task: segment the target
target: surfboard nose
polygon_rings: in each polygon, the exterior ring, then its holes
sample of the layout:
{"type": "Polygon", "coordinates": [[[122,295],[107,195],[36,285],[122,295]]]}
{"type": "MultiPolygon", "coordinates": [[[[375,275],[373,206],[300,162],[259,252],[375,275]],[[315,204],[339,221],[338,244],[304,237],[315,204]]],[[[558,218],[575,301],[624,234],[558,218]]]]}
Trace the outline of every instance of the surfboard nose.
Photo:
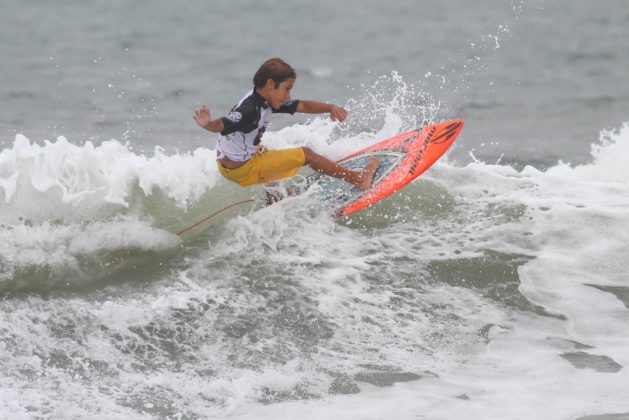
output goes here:
{"type": "Polygon", "coordinates": [[[452,142],[457,136],[462,129],[464,124],[464,120],[455,120],[448,123],[449,124],[440,125],[439,127],[433,136],[429,141],[433,144],[440,144],[448,142],[452,142]]]}

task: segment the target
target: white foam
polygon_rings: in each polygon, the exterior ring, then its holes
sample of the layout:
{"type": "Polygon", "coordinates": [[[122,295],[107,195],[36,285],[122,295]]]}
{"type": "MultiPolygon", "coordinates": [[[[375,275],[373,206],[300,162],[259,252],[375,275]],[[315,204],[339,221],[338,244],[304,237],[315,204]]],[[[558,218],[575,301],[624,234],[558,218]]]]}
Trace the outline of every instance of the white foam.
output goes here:
{"type": "Polygon", "coordinates": [[[45,141],[43,146],[30,142],[25,136],[17,135],[12,147],[0,152],[0,189],[2,196],[3,218],[0,223],[11,225],[17,222],[17,218],[28,219],[35,222],[58,219],[77,220],[90,219],[114,212],[120,207],[127,208],[135,188],[139,188],[145,196],[151,195],[154,189],[158,188],[178,205],[184,207],[215,186],[220,176],[215,165],[215,151],[208,149],[198,149],[191,153],[167,155],[158,147],[152,157],[134,154],[128,144],[124,145],[115,140],[106,141],[97,146],[88,141],[81,146],[73,144],[61,136],[54,142],[45,141]]]}
{"type": "Polygon", "coordinates": [[[593,163],[574,167],[567,164],[562,163],[548,171],[548,174],[553,175],[561,176],[573,181],[582,181],[592,185],[598,182],[606,184],[601,186],[608,188],[613,187],[616,183],[621,190],[626,189],[626,184],[629,183],[629,123],[625,123],[618,129],[605,130],[601,131],[599,141],[592,144],[592,149],[593,163]]]}
{"type": "Polygon", "coordinates": [[[0,284],[13,278],[17,270],[29,269],[46,270],[60,273],[59,281],[63,281],[63,273],[71,272],[80,273],[81,258],[97,261],[109,253],[120,252],[157,252],[172,248],[181,242],[175,235],[152,227],[134,217],[91,223],[63,225],[51,225],[48,221],[34,227],[21,225],[10,229],[0,229],[0,284]]]}
{"type": "MultiPolygon", "coordinates": [[[[12,300],[2,313],[2,325],[11,325],[22,347],[0,342],[0,356],[8,353],[11,377],[0,382],[3,392],[33,383],[21,370],[38,375],[40,393],[22,393],[22,400],[39,410],[60,414],[69,404],[77,417],[103,412],[122,417],[145,418],[161,402],[190,415],[241,418],[432,418],[536,419],[576,417],[607,412],[627,412],[627,368],[612,373],[574,366],[560,355],[575,351],[608,357],[620,365],[628,366],[626,329],[629,311],[614,295],[588,285],[628,287],[625,274],[628,267],[629,197],[623,173],[628,136],[625,126],[594,147],[594,162],[576,168],[562,163],[544,172],[528,166],[523,170],[477,162],[461,167],[441,161],[390,203],[397,215],[379,224],[377,214],[365,223],[336,223],[326,216],[308,194],[225,222],[224,232],[164,284],[102,302],[66,298],[55,306],[35,297],[21,314],[12,300]],[[525,298],[566,320],[533,313],[484,297],[481,290],[430,278],[428,264],[485,257],[489,251],[526,256],[517,270],[525,298]],[[373,365],[393,371],[425,374],[417,381],[382,388],[354,378],[373,365]],[[304,316],[302,328],[331,326],[329,335],[313,341],[316,351],[304,351],[295,337],[284,335],[295,314],[304,316]],[[173,362],[167,350],[150,352],[156,338],[141,329],[185,335],[186,345],[167,342],[194,362],[173,362]],[[91,378],[90,387],[78,382],[87,357],[115,369],[115,378],[91,378]],[[328,395],[333,379],[328,371],[347,375],[361,391],[354,395],[328,395]],[[252,318],[256,321],[254,333],[228,339],[225,332],[232,323],[252,318]],[[57,349],[71,355],[71,368],[50,368],[41,357],[57,349]],[[80,340],[51,336],[49,322],[73,325],[76,319],[80,340]],[[259,403],[273,393],[300,398],[295,388],[320,399],[265,404],[259,403]],[[435,212],[419,205],[428,201],[440,206],[435,212]],[[63,385],[60,391],[50,391],[52,383],[63,385]]],[[[137,156],[118,143],[79,147],[61,142],[57,146],[20,144],[2,155],[0,167],[6,208],[20,208],[20,195],[35,194],[44,207],[68,206],[92,217],[99,211],[87,211],[88,198],[120,208],[132,201],[133,185],[147,195],[157,188],[182,206],[215,186],[211,151],[202,148],[191,154],[137,156]],[[207,170],[212,174],[201,181],[195,178],[207,170]],[[87,168],[95,162],[106,174],[87,168]]],[[[93,221],[54,223],[46,219],[32,226],[14,225],[0,233],[2,252],[17,266],[39,259],[68,267],[83,257],[118,250],[164,250],[177,244],[177,239],[154,228],[148,218],[110,215],[93,221]]],[[[379,139],[372,133],[335,137],[335,125],[322,118],[267,134],[270,148],[306,144],[335,157],[379,139]]],[[[3,412],[27,416],[21,406],[5,406],[3,412]]],[[[400,121],[392,115],[384,130],[399,128],[400,121]]]]}

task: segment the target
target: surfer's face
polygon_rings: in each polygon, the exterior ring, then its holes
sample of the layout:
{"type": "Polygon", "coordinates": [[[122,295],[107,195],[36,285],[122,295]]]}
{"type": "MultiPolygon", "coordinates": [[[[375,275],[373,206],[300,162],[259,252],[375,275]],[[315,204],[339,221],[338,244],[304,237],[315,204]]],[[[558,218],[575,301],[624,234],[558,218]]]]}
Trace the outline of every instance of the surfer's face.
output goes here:
{"type": "Polygon", "coordinates": [[[276,109],[280,107],[283,104],[290,100],[291,96],[291,91],[296,79],[290,78],[279,83],[279,85],[275,86],[275,82],[269,78],[265,87],[265,97],[271,106],[276,109]]]}

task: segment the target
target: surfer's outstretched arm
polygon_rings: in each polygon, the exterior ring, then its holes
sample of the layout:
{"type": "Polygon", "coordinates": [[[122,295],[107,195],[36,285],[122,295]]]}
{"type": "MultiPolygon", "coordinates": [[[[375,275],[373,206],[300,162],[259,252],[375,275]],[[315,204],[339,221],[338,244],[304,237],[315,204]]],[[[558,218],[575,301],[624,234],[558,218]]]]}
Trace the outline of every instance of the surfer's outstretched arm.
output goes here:
{"type": "Polygon", "coordinates": [[[316,153],[307,147],[303,147],[305,158],[305,163],[318,172],[334,177],[339,178],[354,185],[363,190],[365,190],[371,187],[375,173],[380,164],[380,160],[374,156],[369,161],[363,170],[357,171],[348,169],[316,153]]]}
{"type": "Polygon", "coordinates": [[[347,118],[348,112],[342,107],[332,104],[309,100],[300,100],[296,110],[297,112],[315,114],[330,113],[330,118],[334,121],[338,121],[342,122],[347,118]]]}
{"type": "Polygon", "coordinates": [[[224,125],[221,119],[212,120],[211,115],[209,108],[205,104],[195,111],[193,118],[197,123],[201,127],[209,131],[214,132],[220,132],[224,130],[224,125]]]}

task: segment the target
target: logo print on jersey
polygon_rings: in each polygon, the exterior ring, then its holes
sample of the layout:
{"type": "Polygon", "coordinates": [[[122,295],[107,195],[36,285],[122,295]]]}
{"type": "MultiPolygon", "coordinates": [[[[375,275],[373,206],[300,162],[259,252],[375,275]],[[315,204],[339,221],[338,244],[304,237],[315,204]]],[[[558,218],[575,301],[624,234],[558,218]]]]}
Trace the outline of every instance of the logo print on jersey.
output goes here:
{"type": "Polygon", "coordinates": [[[236,111],[233,111],[229,113],[228,118],[230,120],[236,123],[237,123],[242,119],[242,115],[240,112],[236,111]]]}

